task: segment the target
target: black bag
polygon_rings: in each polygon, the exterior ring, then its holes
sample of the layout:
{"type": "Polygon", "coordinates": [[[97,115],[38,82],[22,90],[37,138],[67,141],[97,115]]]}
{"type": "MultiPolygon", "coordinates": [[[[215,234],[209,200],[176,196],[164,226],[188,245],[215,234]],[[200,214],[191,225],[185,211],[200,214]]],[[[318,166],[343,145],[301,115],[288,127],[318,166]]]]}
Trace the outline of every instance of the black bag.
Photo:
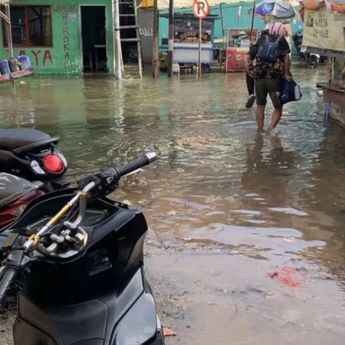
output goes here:
{"type": "Polygon", "coordinates": [[[285,79],[284,79],[282,87],[282,90],[280,98],[281,105],[285,104],[292,101],[297,101],[301,99],[302,98],[302,94],[300,88],[300,86],[293,80],[289,81],[285,79]]]}

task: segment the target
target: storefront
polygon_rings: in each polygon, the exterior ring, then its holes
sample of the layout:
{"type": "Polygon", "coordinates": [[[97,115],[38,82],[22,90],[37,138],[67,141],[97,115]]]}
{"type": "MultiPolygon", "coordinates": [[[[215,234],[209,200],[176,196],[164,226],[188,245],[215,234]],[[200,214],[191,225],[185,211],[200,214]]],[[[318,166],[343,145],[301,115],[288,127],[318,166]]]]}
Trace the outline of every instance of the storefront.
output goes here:
{"type": "MultiPolygon", "coordinates": [[[[78,74],[85,72],[113,72],[113,45],[112,2],[108,0],[58,0],[31,0],[27,1],[21,0],[11,1],[11,16],[12,38],[15,56],[26,54],[30,59],[35,73],[78,74]]],[[[5,34],[4,25],[0,25],[0,58],[8,58],[7,40],[5,34]]]]}

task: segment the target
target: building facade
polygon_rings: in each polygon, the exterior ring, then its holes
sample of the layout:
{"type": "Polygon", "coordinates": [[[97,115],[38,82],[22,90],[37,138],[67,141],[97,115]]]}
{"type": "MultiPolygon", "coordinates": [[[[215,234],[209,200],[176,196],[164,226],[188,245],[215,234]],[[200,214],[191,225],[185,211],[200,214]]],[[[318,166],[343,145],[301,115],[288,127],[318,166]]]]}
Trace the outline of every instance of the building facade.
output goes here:
{"type": "MultiPolygon", "coordinates": [[[[12,38],[15,56],[24,54],[30,57],[35,73],[50,74],[79,74],[85,71],[95,71],[113,73],[114,67],[114,45],[112,11],[112,0],[107,0],[14,0],[11,5],[12,38]]],[[[4,25],[0,25],[0,58],[8,58],[7,42],[4,25]]]]}
{"type": "MultiPolygon", "coordinates": [[[[11,14],[14,56],[24,54],[29,56],[36,74],[80,74],[84,72],[103,72],[113,74],[115,68],[113,4],[111,0],[11,0],[11,14]]],[[[211,15],[219,17],[214,23],[214,38],[223,38],[228,28],[247,28],[251,26],[253,2],[246,0],[233,3],[224,3],[211,7],[211,15]]],[[[146,6],[142,5],[139,11],[139,21],[142,52],[144,63],[150,63],[152,58],[152,31],[153,13],[151,5],[146,6]]],[[[159,26],[160,47],[168,37],[168,26],[167,9],[162,8],[159,26]]],[[[0,59],[9,57],[4,26],[0,24],[0,59]]],[[[129,60],[133,54],[132,45],[129,43],[122,47],[123,60],[129,60]]],[[[264,20],[255,17],[254,28],[261,30],[264,26],[264,20]]],[[[191,12],[191,7],[186,8],[175,8],[175,14],[191,12]]],[[[132,23],[121,23],[126,26],[132,23]]],[[[144,2],[136,0],[137,4],[144,2]]],[[[300,25],[299,21],[294,26],[300,25]]]]}

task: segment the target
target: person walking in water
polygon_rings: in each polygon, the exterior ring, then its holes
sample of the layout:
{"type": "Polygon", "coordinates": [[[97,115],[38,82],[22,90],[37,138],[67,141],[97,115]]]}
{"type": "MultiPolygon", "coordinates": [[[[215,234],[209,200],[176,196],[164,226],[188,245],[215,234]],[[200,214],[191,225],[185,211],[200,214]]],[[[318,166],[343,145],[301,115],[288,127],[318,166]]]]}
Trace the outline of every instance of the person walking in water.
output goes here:
{"type": "MultiPolygon", "coordinates": [[[[250,64],[251,58],[248,53],[247,59],[244,60],[245,67],[246,73],[246,84],[248,95],[247,102],[246,100],[245,106],[247,109],[252,107],[255,102],[256,98],[255,93],[255,80],[250,74],[248,69],[250,64]]],[[[250,49],[252,49],[252,45],[256,45],[256,35],[254,36],[252,31],[250,39],[250,49]]],[[[268,31],[270,24],[267,24],[263,32],[268,31]]]]}
{"type": "Polygon", "coordinates": [[[258,129],[263,132],[265,112],[267,101],[267,95],[269,95],[274,108],[271,118],[271,123],[268,130],[273,130],[277,125],[282,115],[283,106],[280,103],[280,96],[283,79],[291,80],[292,76],[290,70],[290,49],[287,41],[285,37],[287,34],[287,30],[284,24],[279,22],[275,22],[267,26],[267,30],[264,31],[255,45],[251,46],[248,54],[250,60],[248,70],[249,75],[255,79],[256,109],[256,118],[258,129]]]}
{"type": "Polygon", "coordinates": [[[248,97],[245,106],[247,108],[251,108],[253,105],[255,101],[256,97],[254,93],[255,87],[255,80],[249,74],[247,70],[246,73],[246,84],[248,93],[248,97]]]}

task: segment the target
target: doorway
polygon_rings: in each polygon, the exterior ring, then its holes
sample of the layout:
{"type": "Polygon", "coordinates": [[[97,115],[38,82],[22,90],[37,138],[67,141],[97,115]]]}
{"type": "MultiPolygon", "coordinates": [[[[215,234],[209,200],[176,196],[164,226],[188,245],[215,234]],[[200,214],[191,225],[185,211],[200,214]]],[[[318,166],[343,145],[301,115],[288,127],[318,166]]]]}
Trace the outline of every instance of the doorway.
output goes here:
{"type": "Polygon", "coordinates": [[[106,6],[81,6],[81,26],[82,44],[83,66],[83,72],[108,72],[107,61],[106,36],[106,6]]]}

